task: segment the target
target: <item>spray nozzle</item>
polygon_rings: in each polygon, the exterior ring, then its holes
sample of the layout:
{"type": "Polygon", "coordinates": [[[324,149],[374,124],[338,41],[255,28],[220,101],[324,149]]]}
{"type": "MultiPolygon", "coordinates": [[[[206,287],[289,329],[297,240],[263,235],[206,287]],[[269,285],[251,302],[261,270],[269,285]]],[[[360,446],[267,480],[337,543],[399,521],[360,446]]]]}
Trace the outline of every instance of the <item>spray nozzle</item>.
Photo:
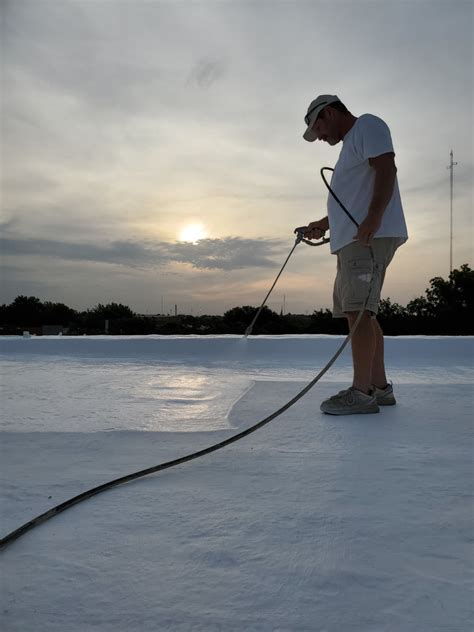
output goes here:
{"type": "Polygon", "coordinates": [[[298,243],[304,239],[305,233],[307,229],[307,226],[303,226],[295,228],[294,233],[295,235],[296,233],[296,243],[298,243]]]}

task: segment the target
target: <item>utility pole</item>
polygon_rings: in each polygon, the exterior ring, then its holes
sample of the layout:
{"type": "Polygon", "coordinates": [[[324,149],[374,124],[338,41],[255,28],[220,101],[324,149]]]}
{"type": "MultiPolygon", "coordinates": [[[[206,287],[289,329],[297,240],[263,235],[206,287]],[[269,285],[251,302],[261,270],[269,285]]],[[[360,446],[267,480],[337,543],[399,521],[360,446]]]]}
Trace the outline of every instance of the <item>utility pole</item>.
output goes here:
{"type": "Polygon", "coordinates": [[[451,150],[450,155],[450,165],[446,168],[450,170],[450,274],[453,270],[453,174],[454,168],[458,163],[453,161],[453,150],[451,150]]]}

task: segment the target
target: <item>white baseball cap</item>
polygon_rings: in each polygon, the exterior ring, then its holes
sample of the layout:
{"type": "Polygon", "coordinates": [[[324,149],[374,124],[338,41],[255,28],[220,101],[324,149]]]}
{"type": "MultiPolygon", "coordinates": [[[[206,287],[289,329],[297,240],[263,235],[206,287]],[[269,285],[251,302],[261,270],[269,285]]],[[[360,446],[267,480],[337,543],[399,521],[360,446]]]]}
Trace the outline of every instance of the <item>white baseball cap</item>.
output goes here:
{"type": "Polygon", "coordinates": [[[340,101],[340,99],[335,95],[321,95],[312,101],[308,108],[307,113],[304,118],[304,120],[307,126],[307,129],[303,135],[304,139],[310,142],[316,141],[317,137],[315,132],[312,128],[319,114],[327,105],[340,101]]]}

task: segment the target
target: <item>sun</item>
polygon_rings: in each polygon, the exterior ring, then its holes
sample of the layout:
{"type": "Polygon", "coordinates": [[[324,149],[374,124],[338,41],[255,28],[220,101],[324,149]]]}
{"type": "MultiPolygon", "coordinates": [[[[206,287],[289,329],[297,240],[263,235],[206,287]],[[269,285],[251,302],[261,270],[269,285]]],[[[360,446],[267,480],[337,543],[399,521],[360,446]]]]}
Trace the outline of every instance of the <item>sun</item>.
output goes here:
{"type": "Polygon", "coordinates": [[[179,236],[179,240],[185,242],[190,242],[195,243],[202,239],[207,238],[207,232],[204,226],[198,223],[194,223],[186,226],[182,229],[179,236]]]}

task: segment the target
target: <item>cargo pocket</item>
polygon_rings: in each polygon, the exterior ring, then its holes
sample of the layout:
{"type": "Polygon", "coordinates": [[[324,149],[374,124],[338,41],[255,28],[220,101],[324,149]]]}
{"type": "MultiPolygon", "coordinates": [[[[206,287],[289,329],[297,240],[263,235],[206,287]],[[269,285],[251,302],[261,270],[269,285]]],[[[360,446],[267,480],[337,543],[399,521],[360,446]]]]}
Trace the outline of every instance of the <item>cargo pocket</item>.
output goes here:
{"type": "Polygon", "coordinates": [[[363,260],[351,260],[348,262],[350,283],[349,281],[349,291],[348,302],[356,304],[363,304],[367,296],[372,276],[372,267],[374,266],[373,272],[374,276],[369,299],[369,303],[378,302],[380,293],[380,284],[382,265],[376,262],[373,264],[371,259],[363,260]]]}

